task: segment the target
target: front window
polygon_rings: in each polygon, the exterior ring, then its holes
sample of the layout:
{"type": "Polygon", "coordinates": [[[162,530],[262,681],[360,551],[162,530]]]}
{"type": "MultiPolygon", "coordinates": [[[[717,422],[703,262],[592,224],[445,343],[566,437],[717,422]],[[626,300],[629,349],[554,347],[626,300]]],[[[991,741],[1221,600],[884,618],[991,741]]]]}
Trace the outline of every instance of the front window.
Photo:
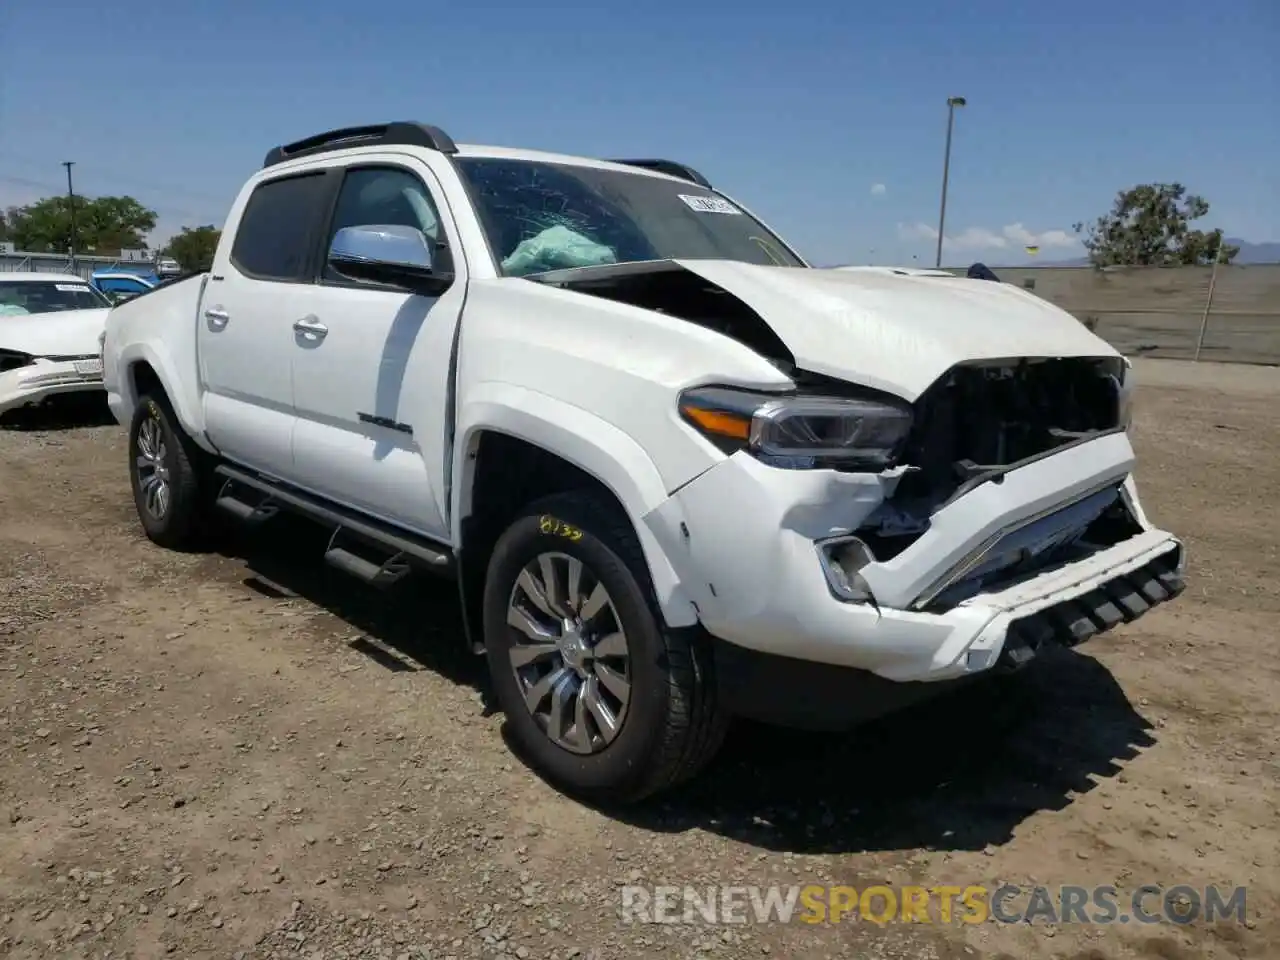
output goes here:
{"type": "Polygon", "coordinates": [[[725,259],[765,265],[805,266],[776,235],[754,218],[714,192],[691,183],[642,174],[548,162],[493,158],[456,158],[456,164],[469,187],[490,246],[504,276],[518,276],[564,268],[667,259],[725,259]]]}
{"type": "Polygon", "coordinates": [[[5,280],[0,277],[0,317],[25,315],[110,307],[112,302],[86,283],[58,280],[5,280]]]}

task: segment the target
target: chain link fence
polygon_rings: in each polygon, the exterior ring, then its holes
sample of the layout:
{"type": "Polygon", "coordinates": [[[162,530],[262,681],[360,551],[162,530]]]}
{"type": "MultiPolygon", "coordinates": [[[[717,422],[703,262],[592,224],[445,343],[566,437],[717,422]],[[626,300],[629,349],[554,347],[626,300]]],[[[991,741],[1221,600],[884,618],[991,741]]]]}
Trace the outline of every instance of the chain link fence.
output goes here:
{"type": "Polygon", "coordinates": [[[1022,287],[1067,310],[1126,355],[1261,364],[1280,364],[1280,263],[1209,267],[1120,267],[1097,269],[1090,267],[1046,267],[1004,268],[996,271],[1002,281],[1022,287]]]}
{"type": "Polygon", "coordinates": [[[155,269],[155,261],[127,261],[119,258],[90,255],[78,255],[73,262],[69,255],[20,253],[0,253],[0,278],[7,272],[25,272],[67,274],[76,274],[88,281],[97,270],[120,268],[129,269],[148,268],[155,269]]]}

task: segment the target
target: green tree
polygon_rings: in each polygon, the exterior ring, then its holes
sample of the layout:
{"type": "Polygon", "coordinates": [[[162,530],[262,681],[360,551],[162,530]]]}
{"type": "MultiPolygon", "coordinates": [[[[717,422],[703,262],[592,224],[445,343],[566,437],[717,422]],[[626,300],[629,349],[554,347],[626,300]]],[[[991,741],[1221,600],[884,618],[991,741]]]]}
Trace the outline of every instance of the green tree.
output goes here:
{"type": "MultiPolygon", "coordinates": [[[[117,255],[121,249],[134,249],[144,247],[146,234],[155,228],[156,214],[133,198],[108,196],[96,198],[75,197],[75,235],[77,252],[86,253],[90,251],[109,256],[117,255]]],[[[25,206],[10,208],[7,214],[9,238],[19,249],[35,252],[64,252],[69,249],[71,238],[71,206],[68,196],[46,198],[25,206]]]]}
{"type": "Polygon", "coordinates": [[[184,272],[198,272],[207,271],[211,268],[214,255],[221,236],[220,231],[210,224],[193,228],[183,227],[180,233],[170,240],[165,252],[176,261],[184,272]]]}
{"type": "Polygon", "coordinates": [[[1189,195],[1181,183],[1156,183],[1136,186],[1118,193],[1110,212],[1090,224],[1078,223],[1074,225],[1075,233],[1083,235],[1083,243],[1094,266],[1128,265],[1167,266],[1212,264],[1217,258],[1228,264],[1239,252],[1239,248],[1225,243],[1221,229],[1209,231],[1191,229],[1190,224],[1206,215],[1210,208],[1208,202],[1198,195],[1189,195]]]}

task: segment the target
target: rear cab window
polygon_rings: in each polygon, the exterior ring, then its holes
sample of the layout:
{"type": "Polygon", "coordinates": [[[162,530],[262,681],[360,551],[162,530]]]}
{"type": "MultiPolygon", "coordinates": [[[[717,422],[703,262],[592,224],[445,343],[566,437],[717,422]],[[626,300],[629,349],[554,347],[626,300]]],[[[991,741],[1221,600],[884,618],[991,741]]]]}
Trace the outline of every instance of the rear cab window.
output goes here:
{"type": "Polygon", "coordinates": [[[309,282],[314,279],[315,269],[313,254],[317,232],[327,211],[330,184],[326,168],[262,181],[255,187],[246,204],[238,224],[230,255],[231,262],[238,271],[253,279],[284,282],[309,282]]]}

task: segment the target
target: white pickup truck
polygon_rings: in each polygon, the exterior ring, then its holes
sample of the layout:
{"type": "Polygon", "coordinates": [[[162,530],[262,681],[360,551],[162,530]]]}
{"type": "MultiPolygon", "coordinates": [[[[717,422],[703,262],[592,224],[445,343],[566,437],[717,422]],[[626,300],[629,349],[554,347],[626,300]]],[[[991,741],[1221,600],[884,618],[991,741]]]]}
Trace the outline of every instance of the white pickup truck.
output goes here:
{"type": "Polygon", "coordinates": [[[632,802],[688,778],[714,754],[730,716],[835,730],[974,678],[1017,669],[1047,643],[1073,644],[1136,617],[1183,590],[1184,547],[1145,518],[1134,486],[1127,361],[1065,312],[1013,286],[904,269],[814,269],[759,219],[686,166],[666,160],[607,161],[456,143],[437,127],[394,123],[335,131],[273,149],[234,202],[210,273],[163,287],[111,311],[103,348],[109,405],[130,431],[129,463],[139,518],[153,541],[175,548],[197,535],[211,513],[264,522],[280,509],[305,514],[332,531],[325,560],[373,584],[388,584],[417,568],[457,578],[471,650],[487,655],[492,686],[520,748],[542,775],[569,792],[598,801],[632,802]]]}

